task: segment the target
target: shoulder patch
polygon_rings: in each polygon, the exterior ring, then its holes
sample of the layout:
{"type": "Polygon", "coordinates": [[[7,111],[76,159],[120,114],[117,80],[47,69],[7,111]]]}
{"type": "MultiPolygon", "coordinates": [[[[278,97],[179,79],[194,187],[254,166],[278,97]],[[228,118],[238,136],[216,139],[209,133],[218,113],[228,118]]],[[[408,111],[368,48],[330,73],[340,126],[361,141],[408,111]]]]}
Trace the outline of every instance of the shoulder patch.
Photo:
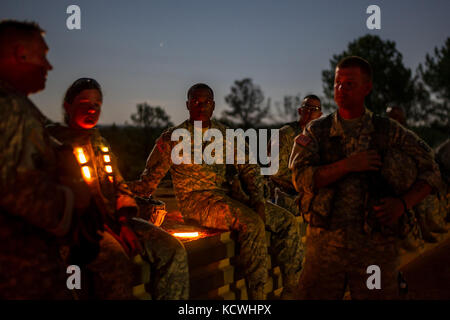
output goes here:
{"type": "Polygon", "coordinates": [[[311,138],[303,134],[299,134],[295,140],[296,143],[301,145],[305,147],[312,141],[311,138]]]}

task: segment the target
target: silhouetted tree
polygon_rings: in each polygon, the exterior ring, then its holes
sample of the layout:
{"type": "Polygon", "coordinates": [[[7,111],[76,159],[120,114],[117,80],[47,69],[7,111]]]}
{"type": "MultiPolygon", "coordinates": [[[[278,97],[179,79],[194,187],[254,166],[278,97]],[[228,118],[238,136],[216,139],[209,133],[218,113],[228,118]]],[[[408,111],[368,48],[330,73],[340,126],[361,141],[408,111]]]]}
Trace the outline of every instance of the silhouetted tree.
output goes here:
{"type": "Polygon", "coordinates": [[[260,87],[254,84],[251,78],[246,78],[242,80],[236,80],[231,88],[231,93],[224,98],[226,102],[232,109],[223,111],[222,115],[224,122],[232,123],[244,129],[252,127],[257,127],[262,124],[262,120],[268,116],[270,105],[270,99],[265,100],[263,92],[260,87]]]}
{"type": "Polygon", "coordinates": [[[169,126],[173,126],[173,124],[170,120],[170,116],[159,106],[152,106],[146,103],[142,103],[137,105],[137,112],[131,115],[131,119],[133,123],[139,127],[160,129],[165,128],[169,126]]]}
{"type": "Polygon", "coordinates": [[[424,65],[419,65],[418,70],[422,80],[427,88],[429,88],[433,95],[429,104],[423,107],[423,116],[426,116],[430,120],[446,127],[447,133],[450,132],[450,38],[448,38],[442,48],[435,47],[433,57],[427,53],[424,65]]]}
{"type": "Polygon", "coordinates": [[[284,123],[289,122],[295,121],[298,117],[298,113],[297,109],[301,104],[302,98],[300,93],[294,96],[288,95],[283,97],[283,101],[281,102],[275,102],[275,105],[277,112],[279,120],[284,123]]]}

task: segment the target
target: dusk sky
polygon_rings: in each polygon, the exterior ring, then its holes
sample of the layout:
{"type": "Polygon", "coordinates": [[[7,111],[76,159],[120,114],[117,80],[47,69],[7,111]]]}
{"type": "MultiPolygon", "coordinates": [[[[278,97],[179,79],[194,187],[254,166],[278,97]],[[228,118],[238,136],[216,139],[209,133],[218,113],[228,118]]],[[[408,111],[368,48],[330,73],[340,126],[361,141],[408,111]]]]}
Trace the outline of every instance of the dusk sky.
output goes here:
{"type": "Polygon", "coordinates": [[[411,0],[379,1],[352,0],[338,1],[258,1],[254,0],[200,1],[193,0],[175,1],[168,0],[160,1],[88,1],[70,0],[46,1],[0,0],[0,19],[7,18],[36,21],[46,32],[46,40],[50,48],[48,57],[55,69],[49,73],[46,90],[30,97],[51,120],[61,121],[61,103],[65,90],[76,79],[83,76],[97,78],[104,90],[104,102],[100,123],[105,124],[130,122],[130,115],[135,112],[137,103],[144,102],[163,107],[176,125],[187,118],[185,103],[187,89],[196,82],[206,82],[214,89],[216,98],[216,117],[227,107],[224,98],[235,80],[250,76],[273,101],[281,101],[284,95],[315,93],[323,96],[321,72],[329,67],[329,61],[333,54],[341,53],[350,41],[366,34],[378,35],[384,40],[394,40],[403,56],[405,65],[414,71],[420,62],[437,46],[441,47],[450,35],[450,0],[415,1],[411,0]],[[75,4],[81,8],[81,30],[68,30],[66,26],[67,6],[75,4]],[[367,6],[375,4],[381,8],[381,30],[370,30],[366,28],[367,6]]]}

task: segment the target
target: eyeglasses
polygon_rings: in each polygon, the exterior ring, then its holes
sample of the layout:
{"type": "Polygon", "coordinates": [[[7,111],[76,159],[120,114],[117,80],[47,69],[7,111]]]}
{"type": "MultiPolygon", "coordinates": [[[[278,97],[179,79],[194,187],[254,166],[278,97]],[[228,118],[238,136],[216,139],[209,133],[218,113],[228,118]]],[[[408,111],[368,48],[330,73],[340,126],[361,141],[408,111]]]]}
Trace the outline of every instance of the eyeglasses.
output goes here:
{"type": "Polygon", "coordinates": [[[304,109],[305,109],[311,112],[314,112],[321,111],[321,107],[320,106],[316,106],[307,104],[305,104],[300,107],[304,109]]]}

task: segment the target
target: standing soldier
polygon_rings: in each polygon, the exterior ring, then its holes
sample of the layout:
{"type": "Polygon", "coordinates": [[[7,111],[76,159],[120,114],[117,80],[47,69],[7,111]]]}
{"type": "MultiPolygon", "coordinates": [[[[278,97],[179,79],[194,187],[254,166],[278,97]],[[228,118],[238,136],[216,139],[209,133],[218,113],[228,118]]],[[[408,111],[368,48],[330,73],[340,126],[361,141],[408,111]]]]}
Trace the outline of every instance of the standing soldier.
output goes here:
{"type": "MultiPolygon", "coordinates": [[[[417,248],[416,244],[424,241],[434,243],[438,241],[436,237],[431,232],[442,233],[447,232],[443,226],[445,220],[441,216],[438,193],[435,194],[431,194],[426,197],[418,204],[414,207],[415,217],[417,221],[416,226],[421,231],[416,233],[410,233],[402,243],[401,246],[408,250],[412,249],[413,250],[417,248]],[[422,240],[414,235],[421,235],[422,240]]],[[[386,113],[388,117],[396,121],[406,128],[407,128],[406,120],[406,116],[403,108],[395,105],[393,106],[387,106],[386,113]]]]}
{"type": "Polygon", "coordinates": [[[306,255],[300,281],[298,296],[302,299],[341,299],[347,283],[353,299],[398,299],[397,271],[398,257],[396,242],[399,236],[403,236],[406,231],[408,216],[407,211],[440,186],[440,176],[430,148],[413,133],[392,120],[375,115],[364,106],[364,99],[372,89],[372,72],[369,63],[360,57],[351,56],[341,60],[335,69],[334,97],[339,109],[331,115],[313,122],[296,138],[289,165],[293,173],[293,181],[297,190],[304,192],[301,205],[309,218],[306,245],[306,255]],[[417,178],[409,185],[381,173],[385,154],[399,149],[417,163],[417,178]],[[368,285],[371,267],[376,273],[374,287],[368,285]]]}
{"type": "MultiPolygon", "coordinates": [[[[296,202],[297,192],[292,183],[292,174],[288,167],[289,157],[291,153],[294,140],[297,135],[301,133],[309,122],[318,118],[322,115],[321,108],[321,100],[315,95],[308,95],[303,100],[300,108],[298,108],[299,120],[287,124],[280,129],[279,134],[279,168],[276,174],[269,176],[270,182],[271,192],[274,196],[276,204],[288,210],[297,216],[299,213],[298,206],[296,202]]],[[[271,146],[271,142],[269,142],[269,147],[271,146]]]]}
{"type": "MultiPolygon", "coordinates": [[[[263,188],[264,182],[258,165],[248,164],[248,160],[243,164],[238,164],[235,157],[234,164],[214,163],[208,164],[203,161],[199,164],[174,163],[171,156],[172,149],[178,142],[171,139],[173,131],[188,133],[193,137],[194,132],[194,121],[201,121],[202,127],[195,130],[217,129],[225,138],[227,127],[211,119],[215,105],[213,90],[205,84],[196,84],[188,90],[186,106],[189,111],[190,118],[178,126],[168,130],[159,137],[147,160],[146,166],[140,180],[129,184],[130,188],[139,195],[147,196],[154,191],[165,174],[170,170],[177,200],[184,218],[193,220],[205,227],[237,231],[241,262],[246,276],[250,299],[265,299],[264,286],[268,277],[268,252],[265,237],[265,227],[271,232],[273,245],[282,271],[284,290],[283,296],[287,298],[297,286],[301,267],[302,255],[299,232],[299,226],[293,215],[282,208],[265,201],[263,188]],[[244,203],[231,197],[226,175],[227,165],[234,167],[249,197],[249,201],[244,203]]],[[[190,145],[192,154],[184,155],[192,158],[196,147],[192,137],[190,145]]],[[[209,147],[206,141],[201,148],[209,147]]],[[[224,151],[228,142],[224,139],[224,151]]]]}
{"type": "Polygon", "coordinates": [[[443,182],[444,182],[441,194],[441,210],[443,211],[442,216],[444,216],[446,222],[450,222],[450,139],[445,140],[436,150],[436,160],[439,165],[442,177],[443,182]]]}
{"type": "MultiPolygon", "coordinates": [[[[63,143],[72,147],[80,162],[80,167],[96,201],[96,206],[100,210],[104,223],[98,256],[86,268],[93,273],[93,292],[95,298],[111,299],[133,298],[133,288],[144,281],[144,286],[153,299],[187,299],[189,291],[189,278],[186,252],[181,242],[163,230],[143,220],[135,219],[138,213],[138,207],[132,194],[125,183],[118,169],[116,159],[110,150],[110,146],[95,127],[99,119],[103,98],[101,87],[94,79],[82,78],[75,81],[68,89],[64,97],[65,125],[52,125],[48,127],[51,134],[63,143]],[[141,254],[150,265],[151,279],[137,279],[141,273],[133,263],[131,258],[141,254]]],[[[85,254],[86,248],[78,248],[76,244],[72,249],[72,259],[78,259],[85,254]]],[[[142,292],[137,292],[134,296],[149,297],[142,292]]]]}
{"type": "Polygon", "coordinates": [[[45,128],[47,119],[29,99],[28,95],[44,90],[47,73],[52,67],[46,57],[48,49],[43,37],[43,30],[35,23],[10,21],[0,21],[0,204],[0,299],[62,299],[72,297],[66,286],[67,275],[59,255],[58,239],[68,234],[75,212],[74,207],[83,208],[88,202],[90,197],[81,183],[66,181],[70,188],[58,182],[57,171],[57,162],[51,139],[45,128]]]}

